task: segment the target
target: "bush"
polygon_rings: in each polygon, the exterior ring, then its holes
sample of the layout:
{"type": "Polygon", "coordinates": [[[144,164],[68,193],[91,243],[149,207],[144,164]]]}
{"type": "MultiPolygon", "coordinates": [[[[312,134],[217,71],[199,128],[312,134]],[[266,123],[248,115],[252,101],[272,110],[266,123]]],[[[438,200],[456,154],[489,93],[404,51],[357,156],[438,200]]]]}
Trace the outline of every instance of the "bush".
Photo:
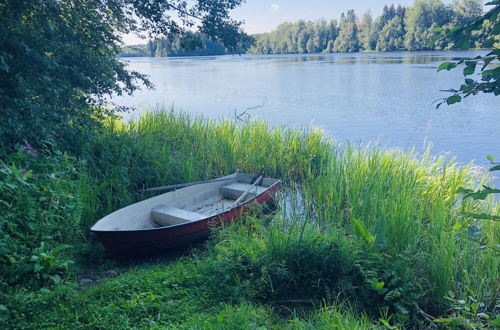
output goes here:
{"type": "Polygon", "coordinates": [[[399,323],[408,321],[419,299],[424,295],[415,275],[408,266],[408,259],[403,256],[394,257],[381,253],[375,245],[364,242],[362,237],[347,236],[341,232],[323,232],[309,222],[296,223],[276,220],[267,228],[261,226],[258,219],[247,218],[245,223],[220,230],[214,244],[207,252],[207,257],[200,262],[200,267],[197,273],[200,278],[204,278],[204,283],[214,295],[213,300],[238,303],[240,299],[246,299],[261,303],[277,305],[303,305],[310,306],[335,303],[339,299],[349,299],[356,307],[373,316],[379,316],[384,312],[399,315],[399,323]]]}
{"type": "Polygon", "coordinates": [[[35,151],[26,141],[24,146],[17,146],[17,151],[1,161],[0,178],[0,236],[0,283],[3,287],[21,284],[35,289],[47,284],[60,282],[60,274],[68,270],[71,261],[65,255],[74,256],[77,248],[81,243],[81,233],[79,212],[80,208],[77,193],[78,164],[74,158],[58,152],[53,154],[35,151]]]}

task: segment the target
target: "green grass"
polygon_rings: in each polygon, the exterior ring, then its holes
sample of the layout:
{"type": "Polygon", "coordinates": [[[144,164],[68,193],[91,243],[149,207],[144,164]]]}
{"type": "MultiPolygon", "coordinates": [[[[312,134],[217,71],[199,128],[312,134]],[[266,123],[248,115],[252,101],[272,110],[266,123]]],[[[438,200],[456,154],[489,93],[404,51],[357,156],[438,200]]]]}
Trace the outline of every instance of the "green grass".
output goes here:
{"type": "MultiPolygon", "coordinates": [[[[14,283],[7,284],[7,277],[2,277],[3,290],[0,316],[8,325],[29,328],[59,327],[76,328],[153,328],[157,327],[214,328],[370,328],[384,326],[430,326],[428,314],[472,327],[484,325],[495,316],[500,291],[498,259],[499,225],[492,221],[476,221],[461,215],[462,211],[500,212],[499,204],[462,201],[456,193],[459,187],[474,186],[477,175],[474,167],[460,167],[442,158],[432,158],[428,153],[419,157],[396,150],[342,147],[323,137],[321,132],[272,127],[262,122],[237,123],[229,121],[214,121],[171,112],[146,113],[139,120],[126,123],[115,120],[81,146],[80,160],[53,161],[39,177],[20,178],[30,185],[17,192],[28,202],[17,205],[10,196],[9,176],[2,176],[2,211],[17,214],[10,220],[19,224],[34,223],[22,233],[4,222],[0,247],[6,256],[21,252],[27,256],[15,265],[9,258],[2,259],[0,275],[5,276],[21,266],[27,271],[14,283]],[[100,247],[88,233],[88,228],[100,217],[118,208],[153,195],[137,192],[142,188],[214,178],[234,171],[259,173],[284,179],[285,184],[280,195],[278,214],[268,217],[258,212],[241,219],[241,223],[217,231],[203,251],[169,264],[124,267],[106,259],[100,247]],[[56,229],[67,220],[60,216],[70,209],[74,231],[68,237],[56,229]],[[78,273],[101,282],[87,289],[78,288],[78,273]],[[44,254],[48,259],[41,271],[34,271],[37,261],[30,256],[44,254]],[[50,172],[67,172],[68,168],[78,170],[79,175],[51,177],[50,172]],[[22,208],[26,206],[47,210],[27,217],[22,208]],[[112,280],[103,275],[109,268],[123,273],[112,280]],[[56,247],[69,243],[74,247],[57,253],[56,247]],[[470,226],[478,227],[480,235],[470,236],[470,226]],[[75,261],[67,272],[67,257],[75,261]],[[46,200],[64,201],[64,207],[46,200]],[[39,276],[35,282],[30,274],[39,276]]],[[[40,161],[20,154],[3,162],[43,172],[40,161]]]]}

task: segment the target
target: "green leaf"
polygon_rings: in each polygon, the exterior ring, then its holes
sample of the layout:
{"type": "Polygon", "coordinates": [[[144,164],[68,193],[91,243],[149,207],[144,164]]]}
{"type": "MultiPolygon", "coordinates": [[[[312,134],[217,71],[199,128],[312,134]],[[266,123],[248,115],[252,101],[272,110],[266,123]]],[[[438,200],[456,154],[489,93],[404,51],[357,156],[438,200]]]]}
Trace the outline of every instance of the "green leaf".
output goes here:
{"type": "Polygon", "coordinates": [[[457,65],[457,64],[453,62],[445,62],[441,64],[440,64],[437,70],[438,72],[447,69],[445,70],[449,70],[448,71],[458,66],[457,65]]]}
{"type": "Polygon", "coordinates": [[[465,93],[467,93],[473,90],[474,88],[474,86],[463,84],[462,86],[461,84],[460,91],[461,91],[465,93]]]}
{"type": "Polygon", "coordinates": [[[462,97],[459,95],[454,95],[450,97],[449,96],[446,100],[446,103],[449,105],[456,103],[461,102],[462,97]]]}
{"type": "Polygon", "coordinates": [[[484,70],[490,63],[492,61],[496,58],[492,56],[491,57],[487,57],[483,58],[484,63],[482,69],[480,70],[484,70]]]}
{"type": "Polygon", "coordinates": [[[387,329],[398,329],[398,327],[391,325],[390,324],[387,320],[380,318],[379,317],[379,322],[383,324],[387,329]]]}
{"type": "Polygon", "coordinates": [[[492,167],[488,170],[491,172],[495,171],[499,171],[500,169],[500,165],[496,165],[492,167]]]}
{"type": "Polygon", "coordinates": [[[8,320],[10,315],[9,316],[9,311],[7,307],[5,305],[1,304],[0,305],[0,322],[4,322],[8,320]]]}
{"type": "Polygon", "coordinates": [[[465,76],[472,75],[475,71],[475,70],[477,63],[476,61],[465,61],[466,66],[463,71],[463,75],[465,76]]]}
{"type": "Polygon", "coordinates": [[[41,271],[43,267],[42,266],[40,263],[36,263],[35,265],[34,263],[34,272],[37,273],[41,271]]]}
{"type": "Polygon", "coordinates": [[[380,281],[376,278],[372,278],[372,287],[377,291],[379,291],[384,287],[385,283],[386,282],[380,281]]]}
{"type": "Polygon", "coordinates": [[[486,158],[488,161],[493,162],[494,161],[494,157],[492,155],[488,155],[486,158]]]}
{"type": "Polygon", "coordinates": [[[360,220],[353,218],[352,220],[355,234],[359,237],[364,239],[368,244],[372,244],[375,240],[375,237],[370,233],[366,227],[360,220]]]}

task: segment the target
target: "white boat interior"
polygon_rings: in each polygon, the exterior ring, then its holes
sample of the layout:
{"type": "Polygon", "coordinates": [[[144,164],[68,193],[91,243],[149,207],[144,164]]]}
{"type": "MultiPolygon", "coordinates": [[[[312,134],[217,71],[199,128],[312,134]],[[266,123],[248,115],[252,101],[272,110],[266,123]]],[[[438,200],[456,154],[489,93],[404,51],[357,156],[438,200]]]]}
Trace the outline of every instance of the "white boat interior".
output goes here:
{"type": "Polygon", "coordinates": [[[280,180],[269,178],[263,178],[256,180],[258,176],[251,174],[235,174],[220,178],[224,180],[194,185],[169,192],[160,195],[131,205],[116,211],[98,221],[90,230],[95,231],[118,231],[137,230],[161,227],[166,227],[205,219],[224,212],[245,202],[266,191],[280,180]]]}

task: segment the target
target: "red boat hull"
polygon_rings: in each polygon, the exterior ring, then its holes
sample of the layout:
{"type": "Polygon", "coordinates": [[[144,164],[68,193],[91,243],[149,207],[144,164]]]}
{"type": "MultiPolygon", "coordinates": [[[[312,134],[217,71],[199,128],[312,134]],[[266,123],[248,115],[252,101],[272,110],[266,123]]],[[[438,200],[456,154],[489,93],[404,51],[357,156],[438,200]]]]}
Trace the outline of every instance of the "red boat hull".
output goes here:
{"type": "Polygon", "coordinates": [[[98,239],[105,247],[108,252],[113,258],[120,259],[154,253],[164,250],[174,249],[187,246],[194,243],[199,242],[208,238],[211,232],[211,227],[223,223],[231,223],[241,215],[247,212],[254,203],[265,204],[272,202],[275,194],[280,185],[279,181],[263,193],[248,201],[238,207],[209,218],[189,223],[172,226],[139,230],[123,231],[94,231],[98,239]]]}

